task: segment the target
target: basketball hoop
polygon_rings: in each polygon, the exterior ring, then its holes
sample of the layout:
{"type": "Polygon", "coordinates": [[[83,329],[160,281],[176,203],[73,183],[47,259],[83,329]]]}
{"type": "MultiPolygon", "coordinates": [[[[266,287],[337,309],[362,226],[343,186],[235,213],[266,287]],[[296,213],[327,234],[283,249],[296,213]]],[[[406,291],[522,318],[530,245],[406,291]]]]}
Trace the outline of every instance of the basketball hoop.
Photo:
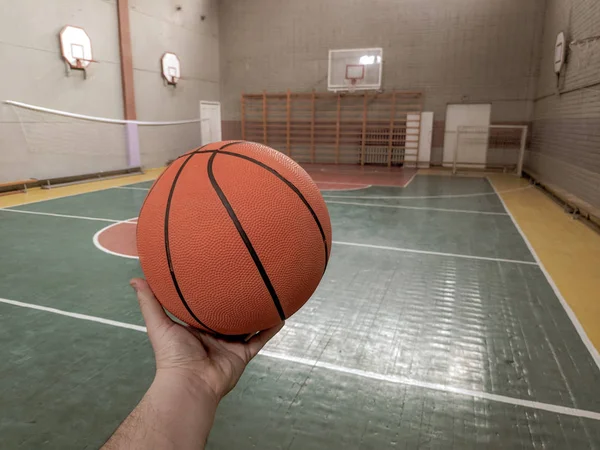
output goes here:
{"type": "Polygon", "coordinates": [[[84,29],[68,25],[63,28],[59,34],[59,38],[61,49],[61,54],[65,62],[66,68],[66,75],[69,76],[72,69],[84,71],[84,78],[87,78],[86,68],[93,62],[98,62],[92,59],[92,54],[91,41],[84,29]]]}
{"type": "Polygon", "coordinates": [[[71,75],[70,74],[71,70],[79,70],[83,71],[84,79],[87,79],[87,69],[90,64],[98,62],[98,61],[91,59],[79,58],[75,58],[75,64],[70,64],[67,60],[67,76],[71,75]]]}
{"type": "Polygon", "coordinates": [[[365,74],[365,66],[361,64],[347,64],[346,67],[345,80],[347,84],[348,88],[348,92],[352,93],[356,92],[357,86],[364,78],[365,74]]]}
{"type": "Polygon", "coordinates": [[[170,66],[168,67],[167,68],[167,76],[165,76],[165,81],[166,79],[167,84],[176,86],[179,79],[178,75],[180,70],[176,67],[170,66]]]}
{"type": "Polygon", "coordinates": [[[352,93],[356,92],[356,88],[357,80],[359,79],[353,78],[349,78],[350,84],[348,87],[348,92],[352,93]]]}
{"type": "Polygon", "coordinates": [[[162,75],[167,85],[176,86],[181,77],[181,72],[180,63],[179,59],[176,54],[167,52],[168,53],[164,53],[161,59],[162,75]]]}

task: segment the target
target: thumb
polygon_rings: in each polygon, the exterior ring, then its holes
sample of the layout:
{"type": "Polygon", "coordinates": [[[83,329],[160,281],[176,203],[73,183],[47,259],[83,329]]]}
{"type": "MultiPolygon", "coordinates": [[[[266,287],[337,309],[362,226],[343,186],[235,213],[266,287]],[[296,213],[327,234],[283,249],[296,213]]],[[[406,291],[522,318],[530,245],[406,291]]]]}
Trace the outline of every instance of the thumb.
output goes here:
{"type": "Polygon", "coordinates": [[[162,306],[155,297],[146,281],[140,278],[135,278],[130,281],[130,284],[136,292],[141,311],[148,330],[149,335],[154,330],[162,326],[167,326],[173,323],[169,317],[166,314],[162,306]]]}

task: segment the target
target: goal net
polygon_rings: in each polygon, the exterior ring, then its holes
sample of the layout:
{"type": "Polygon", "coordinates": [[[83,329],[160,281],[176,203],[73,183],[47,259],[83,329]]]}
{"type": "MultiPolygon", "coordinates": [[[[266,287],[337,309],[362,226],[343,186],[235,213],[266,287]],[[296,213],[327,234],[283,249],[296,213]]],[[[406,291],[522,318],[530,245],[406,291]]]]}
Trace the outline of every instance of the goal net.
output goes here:
{"type": "Polygon", "coordinates": [[[528,126],[496,125],[488,126],[462,126],[457,129],[456,144],[453,163],[453,174],[467,170],[498,170],[508,173],[513,173],[520,176],[522,171],[524,155],[527,142],[528,126]]]}
{"type": "Polygon", "coordinates": [[[11,105],[15,115],[15,134],[19,136],[18,144],[10,150],[12,159],[21,162],[20,167],[27,167],[26,177],[41,179],[93,174],[142,166],[147,168],[160,167],[184,153],[201,145],[201,132],[200,119],[164,122],[129,121],[89,116],[7,101],[11,105]]]}

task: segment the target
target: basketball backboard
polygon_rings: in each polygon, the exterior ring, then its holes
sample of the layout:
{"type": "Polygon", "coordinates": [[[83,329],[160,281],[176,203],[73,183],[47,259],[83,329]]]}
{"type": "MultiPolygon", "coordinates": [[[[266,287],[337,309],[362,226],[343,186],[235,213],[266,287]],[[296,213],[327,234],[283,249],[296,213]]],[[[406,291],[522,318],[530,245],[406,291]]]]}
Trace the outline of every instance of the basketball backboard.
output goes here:
{"type": "Polygon", "coordinates": [[[178,57],[173,53],[166,52],[168,53],[164,53],[161,59],[162,75],[168,84],[176,85],[181,76],[180,69],[180,62],[178,57]]]}
{"type": "Polygon", "coordinates": [[[61,54],[69,68],[74,69],[86,69],[93,60],[92,57],[92,53],[91,40],[83,28],[68,25],[63,28],[59,34],[61,50],[61,54]]]}
{"type": "Polygon", "coordinates": [[[559,74],[561,71],[565,61],[566,51],[566,40],[564,32],[560,32],[557,36],[555,47],[554,64],[554,70],[556,74],[559,74]]]}
{"type": "Polygon", "coordinates": [[[329,51],[328,90],[336,92],[341,91],[370,90],[377,90],[381,88],[382,66],[382,48],[365,48],[363,49],[341,49],[329,51]]]}

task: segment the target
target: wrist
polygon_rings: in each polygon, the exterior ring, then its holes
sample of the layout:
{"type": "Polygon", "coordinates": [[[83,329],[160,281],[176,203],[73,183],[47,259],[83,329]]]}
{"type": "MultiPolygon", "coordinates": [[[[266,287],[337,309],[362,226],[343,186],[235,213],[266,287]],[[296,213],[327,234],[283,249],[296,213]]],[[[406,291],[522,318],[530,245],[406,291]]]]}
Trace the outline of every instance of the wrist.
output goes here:
{"type": "Polygon", "coordinates": [[[216,409],[222,397],[217,394],[201,377],[188,371],[179,369],[157,369],[155,377],[152,386],[159,390],[168,390],[173,395],[183,401],[192,401],[197,404],[201,404],[211,408],[216,409]]]}

